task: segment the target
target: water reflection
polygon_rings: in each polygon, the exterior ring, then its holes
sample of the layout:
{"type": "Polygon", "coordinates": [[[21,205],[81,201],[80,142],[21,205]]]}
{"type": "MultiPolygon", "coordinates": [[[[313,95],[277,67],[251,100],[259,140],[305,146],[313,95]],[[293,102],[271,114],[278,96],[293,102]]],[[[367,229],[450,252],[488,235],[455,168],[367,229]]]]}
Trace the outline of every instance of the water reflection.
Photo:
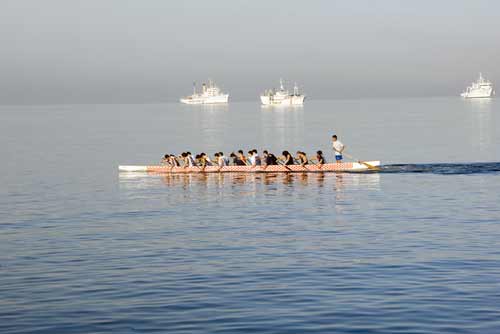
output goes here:
{"type": "Polygon", "coordinates": [[[300,147],[304,136],[304,110],[303,106],[261,106],[261,124],[262,142],[267,143],[273,143],[268,147],[274,151],[286,147],[300,147]]]}
{"type": "Polygon", "coordinates": [[[239,187],[249,187],[257,191],[273,186],[278,187],[283,186],[289,188],[325,188],[337,192],[341,192],[345,190],[354,190],[359,188],[371,190],[378,190],[380,185],[380,174],[376,173],[357,174],[353,173],[242,173],[207,173],[185,174],[158,174],[136,173],[119,173],[120,186],[124,188],[137,189],[158,186],[160,181],[163,186],[181,188],[188,190],[204,188],[207,189],[235,189],[239,187]]]}
{"type": "Polygon", "coordinates": [[[478,147],[479,152],[485,152],[490,150],[492,141],[493,131],[492,119],[491,118],[493,103],[494,103],[493,99],[488,98],[486,99],[470,99],[467,101],[470,112],[472,119],[473,132],[472,137],[473,145],[478,147]]]}
{"type": "Polygon", "coordinates": [[[219,151],[224,146],[225,134],[224,130],[227,119],[227,114],[229,111],[229,105],[225,104],[217,105],[201,105],[189,106],[195,114],[194,114],[196,126],[197,131],[202,138],[210,138],[210,141],[205,144],[207,144],[206,149],[210,151],[219,151]]]}

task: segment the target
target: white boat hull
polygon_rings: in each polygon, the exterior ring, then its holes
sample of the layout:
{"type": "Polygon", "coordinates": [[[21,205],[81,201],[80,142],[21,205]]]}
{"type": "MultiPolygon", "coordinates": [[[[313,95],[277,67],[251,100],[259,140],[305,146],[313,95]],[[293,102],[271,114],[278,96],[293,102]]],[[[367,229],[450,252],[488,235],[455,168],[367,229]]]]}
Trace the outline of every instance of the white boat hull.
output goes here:
{"type": "Polygon", "coordinates": [[[207,97],[193,98],[189,97],[185,98],[181,98],[180,101],[181,103],[190,104],[228,104],[229,94],[224,94],[226,95],[214,96],[207,97]]]}
{"type": "Polygon", "coordinates": [[[285,106],[294,105],[303,105],[304,103],[305,97],[304,95],[292,96],[288,96],[284,98],[280,99],[273,98],[272,96],[266,95],[262,95],[264,96],[260,96],[261,102],[264,105],[281,105],[285,106]]]}
{"type": "Polygon", "coordinates": [[[463,92],[461,95],[462,97],[467,98],[489,98],[493,97],[494,93],[495,92],[491,89],[487,91],[481,91],[463,92]]]}

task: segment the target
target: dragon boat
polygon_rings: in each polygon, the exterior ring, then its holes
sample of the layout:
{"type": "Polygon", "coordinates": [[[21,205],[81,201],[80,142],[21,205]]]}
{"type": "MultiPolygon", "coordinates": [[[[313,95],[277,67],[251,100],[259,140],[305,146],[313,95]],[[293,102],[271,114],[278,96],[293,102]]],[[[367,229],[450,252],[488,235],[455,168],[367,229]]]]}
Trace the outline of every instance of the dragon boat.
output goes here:
{"type": "Polygon", "coordinates": [[[150,165],[146,166],[136,165],[119,165],[119,172],[136,172],[159,173],[171,173],[175,174],[190,173],[283,173],[298,172],[302,173],[307,172],[361,172],[373,170],[378,170],[381,164],[380,161],[361,161],[359,162],[328,163],[321,165],[316,164],[298,165],[286,165],[250,166],[207,166],[204,168],[196,166],[190,167],[173,167],[165,165],[150,165]]]}

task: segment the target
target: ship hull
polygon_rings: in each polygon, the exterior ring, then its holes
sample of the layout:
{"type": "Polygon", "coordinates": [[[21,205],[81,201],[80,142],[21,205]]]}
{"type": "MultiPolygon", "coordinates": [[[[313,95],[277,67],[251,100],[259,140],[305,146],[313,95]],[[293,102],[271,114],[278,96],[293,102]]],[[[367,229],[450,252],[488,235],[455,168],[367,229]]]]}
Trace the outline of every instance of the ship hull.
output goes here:
{"type": "Polygon", "coordinates": [[[180,99],[180,102],[186,104],[224,104],[228,103],[229,96],[230,95],[226,94],[225,95],[206,97],[197,98],[193,98],[189,97],[180,99]]]}
{"type": "Polygon", "coordinates": [[[492,98],[494,94],[492,89],[491,91],[485,92],[465,92],[461,94],[462,97],[467,98],[492,98]]]}
{"type": "Polygon", "coordinates": [[[268,95],[262,95],[264,96],[260,96],[261,102],[264,105],[281,105],[285,106],[294,105],[302,105],[304,104],[305,96],[301,95],[295,96],[289,96],[282,99],[273,99],[273,97],[268,95]]]}

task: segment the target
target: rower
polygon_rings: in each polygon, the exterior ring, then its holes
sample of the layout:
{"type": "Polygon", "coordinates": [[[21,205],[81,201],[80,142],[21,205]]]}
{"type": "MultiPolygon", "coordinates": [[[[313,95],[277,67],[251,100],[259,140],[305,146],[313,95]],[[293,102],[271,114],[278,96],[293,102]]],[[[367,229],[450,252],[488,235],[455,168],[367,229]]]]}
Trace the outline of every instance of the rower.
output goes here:
{"type": "Polygon", "coordinates": [[[245,162],[243,162],[233,151],[230,155],[230,159],[231,157],[233,160],[233,165],[240,166],[244,166],[246,165],[245,162]]]}
{"type": "Polygon", "coordinates": [[[319,149],[316,153],[316,161],[318,161],[318,164],[321,165],[325,164],[325,160],[323,156],[323,152],[320,150],[319,149]]]}
{"type": "Polygon", "coordinates": [[[254,155],[253,150],[249,150],[251,151],[248,151],[248,157],[247,157],[249,165],[254,166],[256,165],[255,159],[254,155]]]}
{"type": "Polygon", "coordinates": [[[293,156],[286,150],[282,152],[282,154],[284,158],[284,165],[294,165],[294,161],[293,156]]]}
{"type": "Polygon", "coordinates": [[[248,165],[248,163],[247,159],[244,154],[243,152],[244,151],[240,149],[239,151],[238,149],[238,156],[241,161],[246,165],[248,165]]]}
{"type": "Polygon", "coordinates": [[[258,151],[255,149],[253,149],[252,152],[253,152],[253,156],[255,161],[255,165],[260,166],[262,163],[260,156],[258,155],[258,151]]]}
{"type": "Polygon", "coordinates": [[[174,156],[173,154],[169,156],[169,162],[171,167],[179,167],[180,165],[175,155],[174,156]]]}
{"type": "Polygon", "coordinates": [[[198,166],[202,167],[203,170],[208,164],[206,157],[206,154],[202,153],[196,156],[196,161],[198,165],[198,166]]]}
{"type": "Polygon", "coordinates": [[[192,155],[191,152],[186,152],[187,154],[189,168],[190,167],[196,166],[196,164],[195,160],[192,155]]]}
{"type": "Polygon", "coordinates": [[[308,164],[308,159],[305,153],[306,152],[298,151],[297,152],[297,158],[295,158],[299,161],[300,165],[304,167],[304,166],[308,164]]]}
{"type": "Polygon", "coordinates": [[[220,159],[221,158],[224,162],[224,166],[229,166],[230,162],[229,158],[225,156],[223,152],[219,152],[220,159]]]}
{"type": "Polygon", "coordinates": [[[266,165],[277,165],[277,160],[276,156],[272,153],[270,153],[266,150],[267,151],[264,151],[265,160],[264,160],[266,165]]]}
{"type": "Polygon", "coordinates": [[[200,154],[205,161],[207,167],[208,166],[213,166],[214,164],[211,160],[206,153],[202,153],[200,154]]]}
{"type": "Polygon", "coordinates": [[[183,167],[185,168],[189,166],[190,164],[187,153],[185,152],[183,152],[179,157],[183,163],[183,167]]]}
{"type": "Polygon", "coordinates": [[[169,154],[165,154],[160,163],[160,164],[165,165],[169,165],[169,159],[170,155],[169,154]]]}
{"type": "Polygon", "coordinates": [[[222,152],[218,152],[214,154],[215,158],[217,162],[217,165],[220,167],[224,167],[226,165],[225,162],[225,161],[221,153],[222,152]]]}
{"type": "Polygon", "coordinates": [[[339,141],[337,135],[333,135],[332,138],[332,147],[334,151],[335,157],[335,159],[337,163],[341,163],[343,158],[342,155],[343,152],[345,148],[345,145],[339,141]]]}

